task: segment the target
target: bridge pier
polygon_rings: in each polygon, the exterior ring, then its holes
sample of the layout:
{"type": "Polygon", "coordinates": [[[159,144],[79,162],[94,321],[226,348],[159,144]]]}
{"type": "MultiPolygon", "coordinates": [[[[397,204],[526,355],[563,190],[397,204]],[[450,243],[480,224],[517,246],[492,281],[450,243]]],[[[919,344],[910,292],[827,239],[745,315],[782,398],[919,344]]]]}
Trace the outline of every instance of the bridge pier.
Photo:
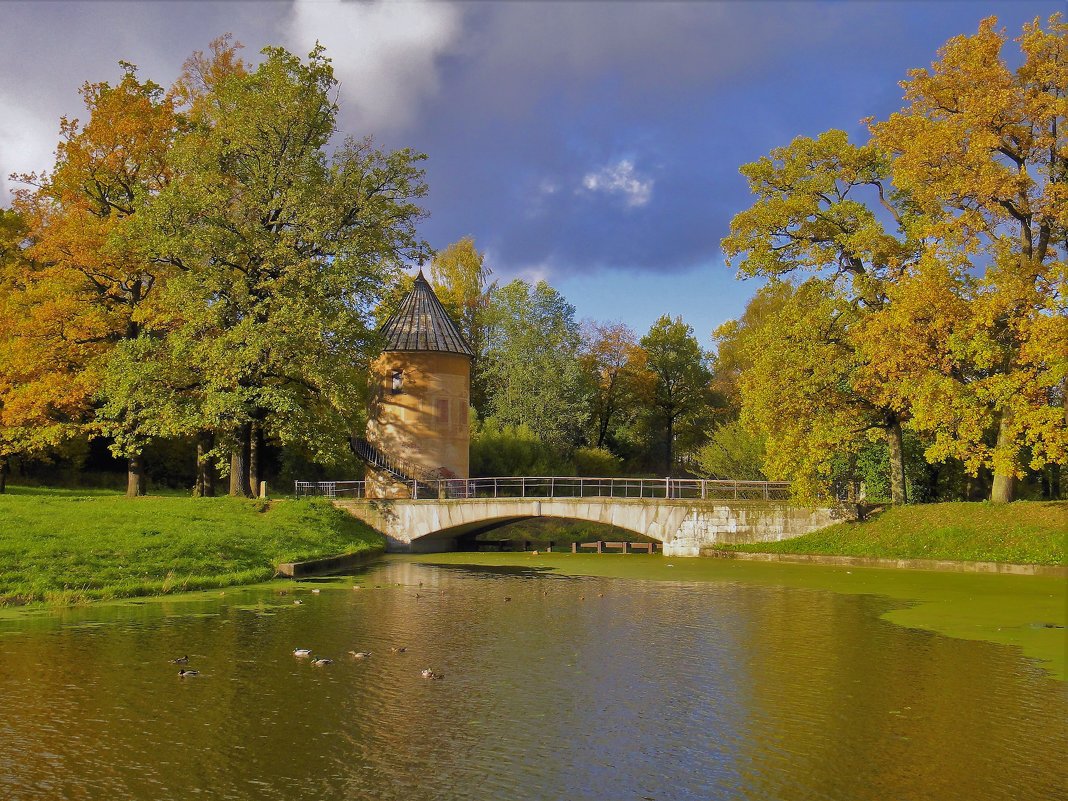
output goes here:
{"type": "Polygon", "coordinates": [[[840,521],[843,517],[836,509],[799,507],[780,501],[589,498],[511,498],[428,500],[387,499],[339,500],[334,503],[385,535],[391,552],[428,553],[456,550],[456,538],[524,519],[541,516],[592,521],[616,526],[661,541],[664,555],[673,557],[696,556],[727,543],[769,542],[800,536],[840,521]]]}

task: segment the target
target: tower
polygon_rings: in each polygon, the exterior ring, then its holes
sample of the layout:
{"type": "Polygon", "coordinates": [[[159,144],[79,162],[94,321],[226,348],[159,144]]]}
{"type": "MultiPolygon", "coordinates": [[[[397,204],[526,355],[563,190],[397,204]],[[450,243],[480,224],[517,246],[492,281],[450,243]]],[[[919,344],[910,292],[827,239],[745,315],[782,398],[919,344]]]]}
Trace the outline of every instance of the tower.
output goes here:
{"type": "Polygon", "coordinates": [[[380,330],[386,340],[383,352],[372,365],[374,387],[367,429],[367,442],[360,450],[367,464],[368,497],[406,497],[412,479],[469,478],[469,436],[468,416],[471,361],[474,353],[420,271],[410,292],[380,330]]]}

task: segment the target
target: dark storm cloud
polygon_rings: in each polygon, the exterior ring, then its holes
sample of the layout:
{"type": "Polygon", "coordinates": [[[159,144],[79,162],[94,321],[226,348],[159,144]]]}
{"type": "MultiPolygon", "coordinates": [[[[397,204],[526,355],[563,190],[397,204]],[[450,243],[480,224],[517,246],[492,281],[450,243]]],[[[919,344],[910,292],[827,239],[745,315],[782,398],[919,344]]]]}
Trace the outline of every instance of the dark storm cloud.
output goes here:
{"type": "Polygon", "coordinates": [[[729,219],[749,201],[738,167],[801,134],[812,135],[836,126],[861,136],[860,117],[886,114],[900,106],[899,82],[908,68],[927,65],[950,35],[973,32],[983,16],[997,12],[1013,36],[1025,19],[1057,10],[1057,3],[585,3],[357,4],[330,1],[298,6],[282,3],[3,3],[4,49],[0,53],[0,173],[42,166],[31,162],[51,150],[58,117],[79,112],[76,89],[83,80],[114,79],[118,58],[141,64],[143,74],[169,85],[189,53],[229,30],[254,53],[269,43],[306,53],[316,38],[326,43],[341,80],[342,126],[356,136],[372,133],[386,147],[412,146],[429,154],[430,217],[423,234],[438,247],[470,233],[491,255],[502,278],[522,269],[557,275],[618,268],[668,272],[716,262],[729,219]]]}

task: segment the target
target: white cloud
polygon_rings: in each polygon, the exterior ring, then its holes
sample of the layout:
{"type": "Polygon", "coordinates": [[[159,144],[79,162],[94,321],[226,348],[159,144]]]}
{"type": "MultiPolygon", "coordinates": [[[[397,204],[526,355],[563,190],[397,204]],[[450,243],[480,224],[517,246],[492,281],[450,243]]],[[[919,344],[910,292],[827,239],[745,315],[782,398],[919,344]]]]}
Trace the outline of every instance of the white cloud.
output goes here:
{"type": "Polygon", "coordinates": [[[461,32],[461,11],[449,3],[420,0],[373,0],[369,2],[345,2],[341,0],[297,0],[286,22],[286,33],[291,45],[300,52],[309,52],[317,41],[324,45],[333,63],[346,110],[355,110],[358,124],[374,129],[403,127],[414,119],[420,101],[438,90],[437,59],[455,45],[461,32]]]}
{"type": "Polygon", "coordinates": [[[9,174],[49,170],[54,162],[54,151],[58,130],[56,123],[46,121],[0,91],[0,207],[9,205],[10,191],[20,184],[9,180],[9,174]]]}
{"type": "Polygon", "coordinates": [[[608,165],[597,171],[588,173],[582,179],[582,187],[588,191],[622,196],[627,207],[640,207],[646,205],[651,198],[654,183],[653,179],[640,177],[635,171],[633,163],[629,160],[623,159],[617,163],[608,165]]]}

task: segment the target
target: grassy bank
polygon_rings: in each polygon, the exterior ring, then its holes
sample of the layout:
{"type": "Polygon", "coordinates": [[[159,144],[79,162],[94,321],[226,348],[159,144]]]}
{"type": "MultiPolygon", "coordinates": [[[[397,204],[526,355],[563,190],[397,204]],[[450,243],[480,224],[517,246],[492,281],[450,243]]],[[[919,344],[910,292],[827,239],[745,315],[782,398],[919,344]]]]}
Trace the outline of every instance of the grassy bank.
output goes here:
{"type": "Polygon", "coordinates": [[[42,602],[59,605],[114,598],[163,594],[262,581],[274,576],[274,564],[349,553],[373,553],[384,549],[384,539],[361,522],[323,501],[263,501],[228,498],[150,497],[131,499],[103,491],[25,489],[16,487],[0,497],[0,605],[42,602]]]}
{"type": "Polygon", "coordinates": [[[867,557],[985,561],[1027,564],[1064,564],[1068,526],[1068,502],[1019,502],[1003,505],[973,503],[946,503],[890,508],[861,523],[843,523],[797,538],[780,542],[727,546],[723,549],[751,552],[833,555],[867,557]]]}

